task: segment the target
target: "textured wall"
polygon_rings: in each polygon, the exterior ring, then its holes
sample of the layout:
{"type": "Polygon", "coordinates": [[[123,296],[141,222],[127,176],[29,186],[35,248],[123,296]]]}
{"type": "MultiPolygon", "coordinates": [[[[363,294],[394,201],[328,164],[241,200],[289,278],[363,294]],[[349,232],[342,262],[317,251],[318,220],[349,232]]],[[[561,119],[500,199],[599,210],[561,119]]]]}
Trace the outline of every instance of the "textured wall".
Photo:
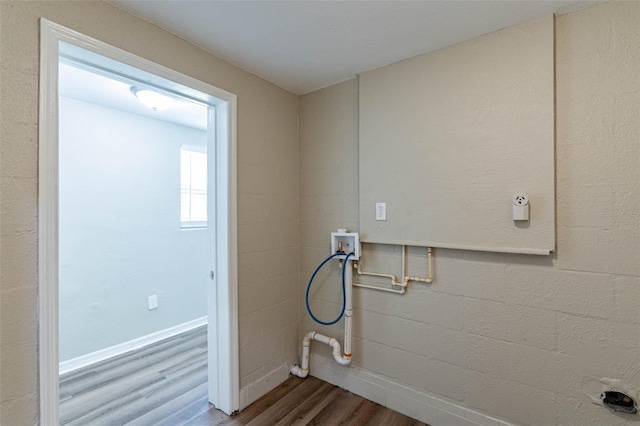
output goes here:
{"type": "Polygon", "coordinates": [[[297,257],[298,187],[297,183],[298,149],[297,97],[214,56],[157,27],[101,2],[13,2],[1,1],[0,6],[0,74],[0,178],[1,204],[0,292],[1,298],[0,389],[1,409],[0,425],[27,425],[36,423],[38,417],[37,298],[37,172],[39,17],[46,18],[238,95],[238,145],[240,333],[240,371],[243,384],[263,375],[285,362],[294,360],[298,322],[298,309],[296,301],[297,257]]]}
{"type": "Polygon", "coordinates": [[[374,243],[403,244],[499,252],[548,254],[555,249],[554,132],[554,17],[549,15],[361,74],[359,78],[359,150],[360,226],[361,240],[374,243]],[[519,193],[525,193],[530,199],[531,221],[513,222],[512,197],[519,193]],[[385,221],[374,220],[376,202],[386,202],[387,216],[385,221]]]}
{"type": "MultiPolygon", "coordinates": [[[[601,389],[594,378],[618,378],[630,385],[640,387],[640,195],[640,32],[640,2],[611,2],[556,18],[557,177],[557,255],[545,257],[448,250],[435,250],[435,282],[431,285],[411,284],[407,295],[402,296],[361,289],[354,289],[355,321],[354,365],[424,392],[432,392],[457,403],[523,424],[624,425],[625,420],[590,402],[583,392],[596,393],[601,389]]],[[[300,182],[301,218],[300,289],[304,289],[310,273],[328,253],[329,231],[342,226],[357,230],[358,84],[354,80],[300,97],[300,182]]],[[[363,255],[365,269],[400,274],[400,248],[393,246],[365,245],[363,255]]],[[[338,290],[336,269],[332,280],[314,288],[313,307],[326,319],[337,313],[338,290]]],[[[424,248],[411,248],[409,260],[410,274],[425,274],[424,248]]],[[[314,328],[340,338],[340,325],[328,329],[309,322],[301,299],[301,336],[314,328]]],[[[311,351],[330,358],[328,349],[316,344],[311,351]]]]}
{"type": "MultiPolygon", "coordinates": [[[[343,320],[330,328],[314,323],[306,312],[305,301],[305,291],[308,279],[320,262],[329,255],[330,233],[342,227],[350,231],[358,229],[358,81],[354,79],[301,97],[300,106],[300,289],[300,327],[301,337],[312,329],[336,337],[341,337],[343,320]]],[[[311,291],[312,306],[315,316],[325,321],[333,320],[341,308],[334,303],[341,300],[337,262],[331,261],[315,277],[311,291]]],[[[329,347],[324,345],[313,345],[311,353],[322,353],[331,358],[329,347]]],[[[356,317],[355,328],[358,335],[359,321],[356,317]]],[[[354,293],[356,303],[359,295],[357,288],[354,293]]],[[[359,346],[356,340],[355,349],[359,346]]]]}

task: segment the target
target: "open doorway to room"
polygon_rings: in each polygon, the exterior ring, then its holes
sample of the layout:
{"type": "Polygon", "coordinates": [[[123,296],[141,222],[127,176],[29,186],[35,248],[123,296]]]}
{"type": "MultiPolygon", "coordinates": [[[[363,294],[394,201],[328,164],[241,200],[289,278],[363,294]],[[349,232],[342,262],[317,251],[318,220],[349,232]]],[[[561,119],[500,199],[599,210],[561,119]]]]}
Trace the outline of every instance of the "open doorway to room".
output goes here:
{"type": "Polygon", "coordinates": [[[59,287],[60,421],[63,426],[75,422],[124,424],[134,419],[147,419],[146,424],[155,424],[166,417],[168,408],[180,396],[180,405],[191,405],[207,397],[207,285],[209,281],[207,193],[207,132],[216,122],[208,122],[208,105],[165,96],[102,70],[97,70],[62,53],[59,69],[59,287]]]}
{"type": "Polygon", "coordinates": [[[195,404],[210,402],[228,414],[238,409],[237,298],[235,199],[235,96],[57,25],[43,19],[42,30],[40,170],[40,334],[41,424],[125,423],[134,420],[155,423],[195,404]]]}

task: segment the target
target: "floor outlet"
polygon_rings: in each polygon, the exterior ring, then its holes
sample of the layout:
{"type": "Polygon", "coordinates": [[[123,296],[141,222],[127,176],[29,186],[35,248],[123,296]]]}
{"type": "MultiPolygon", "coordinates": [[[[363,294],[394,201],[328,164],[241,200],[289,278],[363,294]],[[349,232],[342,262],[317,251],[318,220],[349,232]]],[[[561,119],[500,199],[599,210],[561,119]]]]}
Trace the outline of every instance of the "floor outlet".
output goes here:
{"type": "Polygon", "coordinates": [[[148,310],[153,310],[158,308],[158,302],[157,295],[153,295],[148,297],[148,310]]]}

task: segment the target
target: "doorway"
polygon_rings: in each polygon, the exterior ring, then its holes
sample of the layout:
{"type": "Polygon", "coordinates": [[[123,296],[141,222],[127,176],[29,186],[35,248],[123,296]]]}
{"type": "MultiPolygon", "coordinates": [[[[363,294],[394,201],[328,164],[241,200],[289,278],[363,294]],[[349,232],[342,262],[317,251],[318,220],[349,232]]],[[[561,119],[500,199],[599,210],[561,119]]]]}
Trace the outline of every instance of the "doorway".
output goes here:
{"type": "MultiPolygon", "coordinates": [[[[237,317],[237,269],[235,112],[236,99],[234,95],[43,19],[41,23],[41,89],[39,195],[39,254],[40,364],[41,424],[59,424],[58,400],[60,317],[58,302],[60,297],[61,257],[70,258],[68,251],[61,253],[61,190],[63,160],[59,142],[60,124],[58,87],[61,61],[99,76],[110,76],[131,86],[133,95],[137,90],[150,89],[175,101],[206,108],[206,136],[202,146],[183,144],[178,154],[182,159],[181,207],[179,217],[180,231],[187,232],[205,229],[208,245],[204,258],[207,263],[203,276],[206,289],[206,315],[208,319],[208,398],[217,408],[229,414],[238,409],[239,401],[237,317]],[[204,149],[208,152],[205,158],[208,191],[203,194],[196,171],[191,171],[185,188],[184,169],[201,164],[204,149]]],[[[156,303],[162,303],[157,294],[150,294],[148,300],[150,309],[156,303]]],[[[127,146],[117,147],[114,141],[113,149],[120,149],[126,158],[127,146]]],[[[135,194],[128,195],[135,201],[135,194]]]]}

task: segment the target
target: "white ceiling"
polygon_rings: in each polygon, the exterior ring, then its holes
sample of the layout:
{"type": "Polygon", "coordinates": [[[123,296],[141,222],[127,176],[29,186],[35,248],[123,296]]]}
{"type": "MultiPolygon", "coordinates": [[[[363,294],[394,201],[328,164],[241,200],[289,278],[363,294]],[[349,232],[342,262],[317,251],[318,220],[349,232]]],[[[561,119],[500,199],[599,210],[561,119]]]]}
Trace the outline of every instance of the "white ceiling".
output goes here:
{"type": "Polygon", "coordinates": [[[177,100],[166,109],[155,111],[143,105],[131,91],[131,84],[64,63],[59,64],[59,92],[60,96],[66,97],[155,119],[202,130],[207,130],[207,107],[191,102],[177,100]]]}
{"type": "Polygon", "coordinates": [[[296,94],[307,93],[354,77],[359,73],[444,47],[551,13],[567,13],[596,3],[602,0],[560,0],[538,1],[521,0],[499,1],[426,0],[420,1],[263,1],[104,0],[114,5],[157,25],[230,62],[296,94]]]}

